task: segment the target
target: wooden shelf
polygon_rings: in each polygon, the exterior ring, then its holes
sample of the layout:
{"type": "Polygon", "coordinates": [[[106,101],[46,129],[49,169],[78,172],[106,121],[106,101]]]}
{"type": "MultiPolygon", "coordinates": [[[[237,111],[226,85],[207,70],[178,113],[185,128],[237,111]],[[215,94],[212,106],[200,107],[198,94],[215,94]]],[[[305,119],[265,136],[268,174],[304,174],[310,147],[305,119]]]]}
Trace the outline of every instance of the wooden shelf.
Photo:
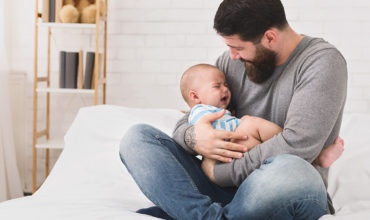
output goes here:
{"type": "Polygon", "coordinates": [[[54,139],[50,139],[46,141],[39,141],[42,143],[37,143],[36,146],[37,149],[63,149],[64,147],[64,142],[63,138],[58,138],[54,139]]]}
{"type": "Polygon", "coordinates": [[[40,27],[63,28],[67,28],[88,29],[94,29],[96,28],[96,24],[95,23],[93,24],[74,23],[58,23],[52,22],[44,23],[46,22],[41,22],[36,24],[40,27]]]}
{"type": "Polygon", "coordinates": [[[93,89],[73,89],[55,88],[37,88],[36,91],[40,93],[56,93],[73,94],[94,94],[95,90],[93,89]]]}
{"type": "MultiPolygon", "coordinates": [[[[52,97],[50,93],[59,94],[88,94],[93,96],[88,98],[94,99],[94,105],[98,105],[101,97],[102,103],[106,104],[106,92],[107,88],[106,79],[107,41],[107,25],[108,27],[107,15],[99,17],[100,11],[100,4],[97,4],[97,8],[95,16],[99,18],[94,24],[76,23],[41,22],[48,20],[50,7],[46,7],[42,9],[44,16],[39,11],[39,0],[35,0],[35,14],[34,63],[33,109],[33,137],[32,152],[33,156],[32,165],[32,190],[34,193],[37,189],[37,149],[45,150],[45,176],[49,176],[49,150],[54,149],[64,149],[64,143],[63,138],[52,138],[48,140],[45,138],[49,137],[51,127],[56,125],[50,125],[50,121],[51,110],[50,105],[52,97]],[[52,38],[52,32],[58,32],[67,30],[71,28],[71,31],[79,34],[83,34],[87,33],[95,36],[94,43],[95,55],[92,79],[96,89],[76,89],[51,87],[51,79],[59,76],[51,72],[51,61],[52,47],[54,49],[52,38]],[[39,51],[39,30],[44,28],[47,30],[47,40],[43,38],[41,44],[47,47],[47,57],[43,58],[46,62],[46,73],[42,74],[39,73],[39,51]],[[41,117],[45,119],[45,123],[44,130],[39,131],[38,120],[38,104],[39,102],[38,95],[44,96],[45,110],[41,117]],[[100,53],[100,48],[104,49],[100,53]],[[103,72],[103,76],[99,75],[103,72]],[[42,83],[40,88],[39,83],[42,83]]],[[[83,64],[82,54],[79,52],[79,63],[83,64]]],[[[80,73],[83,73],[81,66],[79,68],[80,73]]],[[[106,0],[105,5],[107,9],[108,0],[106,0]]],[[[56,15],[59,8],[56,8],[55,13],[56,15]]],[[[63,0],[57,0],[60,4],[63,0]]],[[[82,46],[85,43],[81,42],[82,46]]]]}

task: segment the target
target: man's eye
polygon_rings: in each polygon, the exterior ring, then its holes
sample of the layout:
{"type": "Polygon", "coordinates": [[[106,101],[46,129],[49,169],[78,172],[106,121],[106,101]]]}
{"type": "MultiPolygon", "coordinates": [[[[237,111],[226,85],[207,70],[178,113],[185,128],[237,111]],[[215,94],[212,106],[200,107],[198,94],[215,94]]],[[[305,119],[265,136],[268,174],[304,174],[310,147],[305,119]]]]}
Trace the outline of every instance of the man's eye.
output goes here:
{"type": "Polygon", "coordinates": [[[216,85],[216,86],[213,87],[215,88],[220,88],[220,85],[216,85]]]}

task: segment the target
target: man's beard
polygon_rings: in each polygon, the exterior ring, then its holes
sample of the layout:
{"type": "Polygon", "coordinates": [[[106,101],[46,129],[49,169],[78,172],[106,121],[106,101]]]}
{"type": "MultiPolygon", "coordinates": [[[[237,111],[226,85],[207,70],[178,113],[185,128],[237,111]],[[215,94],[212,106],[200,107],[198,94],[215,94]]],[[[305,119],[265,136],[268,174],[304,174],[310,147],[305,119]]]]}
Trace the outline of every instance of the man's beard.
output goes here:
{"type": "Polygon", "coordinates": [[[242,58],[240,60],[245,63],[246,71],[246,73],[249,79],[253,82],[259,84],[261,84],[271,77],[273,75],[276,64],[277,56],[276,52],[273,51],[266,48],[261,45],[257,45],[256,48],[256,54],[254,59],[249,61],[242,58]]]}

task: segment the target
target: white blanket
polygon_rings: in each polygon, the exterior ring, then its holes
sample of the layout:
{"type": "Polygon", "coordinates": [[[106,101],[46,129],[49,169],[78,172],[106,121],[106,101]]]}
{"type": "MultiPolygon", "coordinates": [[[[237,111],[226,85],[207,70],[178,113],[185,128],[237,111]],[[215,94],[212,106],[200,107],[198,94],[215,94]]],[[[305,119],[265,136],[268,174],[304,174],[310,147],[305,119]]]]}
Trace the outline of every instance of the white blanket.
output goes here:
{"type": "MultiPolygon", "coordinates": [[[[0,204],[0,219],[93,219],[154,219],[150,217],[135,213],[136,209],[152,206],[151,202],[142,194],[121,162],[118,153],[120,139],[128,128],[134,124],[141,123],[151,124],[170,135],[176,122],[183,115],[179,111],[167,109],[136,109],[113,106],[95,106],[81,109],[65,137],[65,148],[46,181],[33,196],[8,201],[0,204]]],[[[370,166],[366,158],[370,158],[370,131],[368,126],[370,122],[370,116],[358,115],[351,115],[344,118],[342,133],[345,143],[345,151],[341,159],[334,164],[330,172],[329,191],[333,197],[338,212],[336,217],[327,215],[321,219],[370,219],[370,166]]]]}

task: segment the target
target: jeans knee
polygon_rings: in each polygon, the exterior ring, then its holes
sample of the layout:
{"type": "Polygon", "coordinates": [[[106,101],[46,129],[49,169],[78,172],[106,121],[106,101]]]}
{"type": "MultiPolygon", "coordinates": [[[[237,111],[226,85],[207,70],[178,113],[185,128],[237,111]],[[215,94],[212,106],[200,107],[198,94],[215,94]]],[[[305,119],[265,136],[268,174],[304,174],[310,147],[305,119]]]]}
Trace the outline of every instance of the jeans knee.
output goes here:
{"type": "Polygon", "coordinates": [[[295,155],[287,154],[281,154],[283,155],[279,155],[272,157],[271,157],[265,160],[263,164],[267,164],[271,163],[278,164],[282,164],[285,166],[286,166],[285,164],[292,166],[297,164],[304,165],[305,167],[306,163],[308,165],[310,164],[301,158],[295,155]]]}
{"type": "Polygon", "coordinates": [[[285,179],[280,183],[287,186],[285,190],[302,191],[309,191],[309,190],[317,192],[326,192],[325,186],[323,181],[320,175],[316,169],[309,163],[303,159],[297,156],[293,155],[280,155],[266,160],[264,164],[271,167],[273,172],[280,176],[280,178],[285,179]]]}
{"type": "Polygon", "coordinates": [[[129,128],[125,133],[125,134],[120,141],[120,144],[119,153],[122,160],[123,162],[125,158],[135,155],[136,153],[137,155],[138,146],[140,141],[148,139],[153,130],[153,127],[149,125],[145,124],[136,124],[129,128]]]}
{"type": "Polygon", "coordinates": [[[293,207],[306,206],[313,207],[319,206],[322,210],[326,210],[326,190],[322,178],[312,165],[297,156],[289,155],[280,155],[268,159],[243,182],[234,198],[241,206],[243,210],[242,216],[248,216],[252,215],[258,219],[258,217],[253,215],[260,213],[271,213],[270,217],[276,214],[278,210],[284,210],[288,207],[293,207]]]}

